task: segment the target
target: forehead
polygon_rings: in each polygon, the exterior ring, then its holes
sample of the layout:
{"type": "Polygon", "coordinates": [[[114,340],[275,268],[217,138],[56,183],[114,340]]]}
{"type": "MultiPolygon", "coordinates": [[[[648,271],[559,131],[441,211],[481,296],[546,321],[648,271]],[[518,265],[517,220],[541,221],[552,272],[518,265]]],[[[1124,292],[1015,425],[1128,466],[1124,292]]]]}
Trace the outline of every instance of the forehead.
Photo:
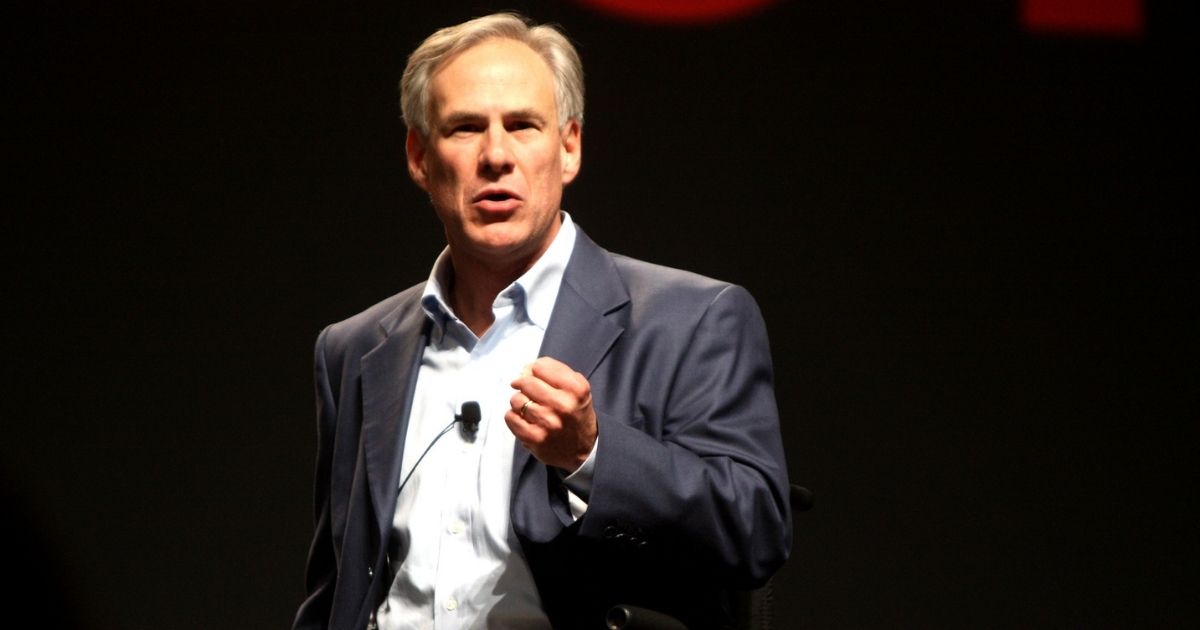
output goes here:
{"type": "Polygon", "coordinates": [[[431,82],[431,104],[436,115],[451,109],[469,109],[513,106],[522,108],[554,106],[554,77],[546,61],[525,43],[505,38],[491,38],[477,44],[453,57],[433,74],[431,82]]]}

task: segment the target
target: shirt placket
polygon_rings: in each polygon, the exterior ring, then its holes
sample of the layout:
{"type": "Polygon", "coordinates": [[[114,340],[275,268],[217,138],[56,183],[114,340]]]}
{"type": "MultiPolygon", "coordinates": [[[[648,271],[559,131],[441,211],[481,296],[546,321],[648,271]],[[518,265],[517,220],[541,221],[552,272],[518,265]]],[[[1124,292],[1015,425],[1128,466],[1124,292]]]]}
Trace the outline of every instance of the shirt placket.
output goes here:
{"type": "MultiPolygon", "coordinates": [[[[442,504],[440,540],[434,598],[434,627],[438,630],[460,628],[464,605],[470,605],[468,592],[476,576],[463,574],[463,568],[473,566],[475,559],[476,526],[480,521],[476,512],[481,503],[478,482],[484,442],[478,439],[471,441],[463,440],[461,432],[453,431],[454,462],[447,471],[445,488],[448,495],[442,504]]],[[[490,332],[476,342],[465,365],[459,368],[456,388],[466,400],[488,400],[488,391],[494,387],[489,378],[494,378],[495,357],[504,350],[500,347],[511,323],[511,304],[497,304],[493,326],[490,332]]]]}

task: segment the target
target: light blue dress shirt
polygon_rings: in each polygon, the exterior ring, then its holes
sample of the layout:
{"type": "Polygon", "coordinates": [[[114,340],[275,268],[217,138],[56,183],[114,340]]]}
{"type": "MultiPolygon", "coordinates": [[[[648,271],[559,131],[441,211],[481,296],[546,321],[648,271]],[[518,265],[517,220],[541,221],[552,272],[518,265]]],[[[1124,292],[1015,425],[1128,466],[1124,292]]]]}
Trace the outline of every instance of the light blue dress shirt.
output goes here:
{"type": "MultiPolygon", "coordinates": [[[[503,420],[514,392],[509,383],[537,357],[575,241],[576,229],[569,215],[563,212],[561,228],[549,248],[528,271],[501,292],[493,302],[494,324],[478,339],[450,308],[446,289],[452,272],[448,248],[436,260],[420,303],[432,323],[429,343],[424,350],[408,425],[400,479],[408,479],[400,493],[393,522],[390,558],[395,575],[389,594],[376,613],[378,628],[549,628],[532,576],[510,524],[510,500],[515,439],[503,420]],[[456,428],[437,438],[468,400],[480,403],[482,421],[473,437],[456,428]],[[437,439],[414,472],[413,468],[424,450],[437,439]]],[[[586,464],[566,478],[569,502],[576,519],[583,513],[595,454],[594,449],[586,464]]]]}

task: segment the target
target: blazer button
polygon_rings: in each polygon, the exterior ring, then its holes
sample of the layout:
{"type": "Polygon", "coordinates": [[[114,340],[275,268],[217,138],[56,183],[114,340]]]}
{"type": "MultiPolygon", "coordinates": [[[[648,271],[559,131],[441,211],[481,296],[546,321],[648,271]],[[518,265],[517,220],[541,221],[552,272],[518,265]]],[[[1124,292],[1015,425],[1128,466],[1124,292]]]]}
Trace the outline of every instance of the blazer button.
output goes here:
{"type": "Polygon", "coordinates": [[[372,580],[374,576],[374,572],[373,567],[369,566],[367,568],[367,574],[368,580],[372,580]]]}
{"type": "Polygon", "coordinates": [[[611,539],[616,537],[620,533],[617,527],[610,525],[605,527],[602,533],[605,538],[611,539]]]}

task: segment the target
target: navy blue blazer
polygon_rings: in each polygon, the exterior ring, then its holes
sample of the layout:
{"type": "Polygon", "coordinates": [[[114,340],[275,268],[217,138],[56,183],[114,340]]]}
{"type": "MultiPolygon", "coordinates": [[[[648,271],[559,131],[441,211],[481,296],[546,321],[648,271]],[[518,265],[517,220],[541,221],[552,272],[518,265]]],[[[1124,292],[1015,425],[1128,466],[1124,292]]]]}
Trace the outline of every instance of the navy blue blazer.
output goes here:
{"type": "MultiPolygon", "coordinates": [[[[602,627],[606,608],[620,602],[668,612],[695,627],[719,627],[729,620],[732,591],[760,586],[785,561],[791,545],[791,514],[767,336],[758,306],[742,287],[605,252],[580,231],[539,353],[562,361],[588,378],[598,419],[599,441],[587,513],[573,522],[559,478],[518,443],[513,464],[512,524],[531,569],[544,607],[556,628],[602,627]]],[[[319,434],[315,497],[315,534],[308,557],[305,599],[293,627],[362,630],[391,585],[385,554],[395,508],[406,429],[418,368],[430,327],[419,303],[423,285],[417,285],[325,330],[319,336],[314,354],[319,434]]]]}

